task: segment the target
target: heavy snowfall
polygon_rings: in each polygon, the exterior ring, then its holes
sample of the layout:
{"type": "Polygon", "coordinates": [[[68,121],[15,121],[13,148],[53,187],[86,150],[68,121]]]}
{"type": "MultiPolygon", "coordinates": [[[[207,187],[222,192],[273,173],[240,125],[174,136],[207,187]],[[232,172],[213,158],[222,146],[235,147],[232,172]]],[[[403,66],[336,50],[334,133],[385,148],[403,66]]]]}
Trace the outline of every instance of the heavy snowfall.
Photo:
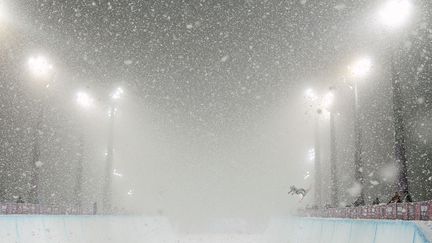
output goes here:
{"type": "Polygon", "coordinates": [[[0,236],[10,242],[198,242],[317,242],[383,242],[397,236],[393,242],[430,242],[432,238],[432,189],[432,1],[427,0],[55,0],[0,0],[0,226],[0,236]],[[76,221],[102,233],[110,226],[119,231],[100,239],[88,232],[76,230],[76,221]],[[349,235],[322,233],[330,225],[328,232],[345,232],[347,226],[353,228],[349,235]],[[68,226],[63,233],[57,233],[59,221],[68,226]],[[35,217],[40,217],[51,226],[41,226],[35,217]],[[374,239],[359,238],[354,229],[374,239]],[[394,220],[403,220],[403,225],[392,224],[394,220]],[[395,233],[381,235],[380,230],[395,233]]]}

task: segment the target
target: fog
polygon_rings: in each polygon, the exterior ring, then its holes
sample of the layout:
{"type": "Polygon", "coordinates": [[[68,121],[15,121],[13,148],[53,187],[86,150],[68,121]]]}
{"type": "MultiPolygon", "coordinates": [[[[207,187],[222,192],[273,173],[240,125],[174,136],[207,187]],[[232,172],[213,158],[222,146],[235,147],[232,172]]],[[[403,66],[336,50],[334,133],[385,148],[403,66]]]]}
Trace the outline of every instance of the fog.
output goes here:
{"type": "MultiPolygon", "coordinates": [[[[285,99],[282,104],[277,104],[268,107],[270,111],[251,114],[247,111],[242,112],[244,116],[256,116],[250,121],[244,121],[237,113],[225,117],[226,121],[216,121],[210,116],[206,118],[194,118],[192,112],[184,116],[170,118],[170,114],[156,114],[144,108],[135,107],[123,110],[117,122],[116,146],[118,151],[116,161],[123,161],[115,166],[125,175],[118,184],[134,185],[134,198],[125,201],[129,207],[151,213],[157,210],[169,214],[180,215],[190,212],[183,216],[190,217],[204,215],[229,217],[255,215],[260,216],[289,212],[290,208],[298,203],[287,196],[290,183],[298,182],[310,186],[302,180],[308,166],[305,162],[308,145],[307,139],[288,139],[294,137],[300,137],[309,133],[304,125],[309,118],[297,110],[285,99]],[[291,127],[299,127],[299,129],[288,129],[291,127]],[[293,115],[301,119],[292,119],[293,115]],[[292,168],[297,168],[295,172],[292,168]]],[[[119,187],[117,190],[124,193],[126,188],[119,187]]]]}
{"type": "Polygon", "coordinates": [[[20,196],[29,201],[32,147],[40,106],[45,107],[40,135],[41,145],[39,201],[48,204],[68,205],[79,200],[83,207],[90,208],[95,202],[101,209],[110,125],[109,107],[115,108],[113,131],[112,206],[115,213],[123,213],[165,216],[187,230],[198,229],[221,219],[242,219],[258,225],[272,218],[290,215],[299,209],[314,205],[315,184],[314,156],[314,123],[318,118],[321,150],[322,205],[330,204],[330,124],[327,109],[320,115],[323,103],[312,103],[304,91],[311,89],[320,94],[335,92],[332,110],[336,117],[337,170],[340,205],[351,204],[356,198],[353,163],[354,155],[353,81],[348,66],[359,57],[372,56],[371,74],[359,83],[359,118],[362,131],[362,157],[364,161],[366,200],[370,201],[377,195],[385,200],[394,192],[397,168],[394,164],[390,54],[394,48],[399,56],[396,67],[405,83],[403,88],[409,145],[410,175],[414,198],[422,200],[430,196],[432,192],[418,189],[430,184],[430,153],[422,151],[430,144],[427,133],[429,125],[431,96],[430,85],[430,2],[417,0],[413,16],[403,31],[390,35],[377,23],[376,11],[385,1],[305,1],[228,1],[108,1],[12,0],[2,1],[1,70],[2,196],[3,201],[14,201],[20,196]],[[42,56],[48,57],[54,71],[48,82],[36,82],[27,69],[28,56],[42,56]],[[78,179],[79,161],[83,161],[82,188],[79,199],[73,192],[78,179]],[[84,92],[92,97],[85,108],[76,105],[76,92],[84,92]],[[292,185],[309,191],[304,199],[287,194],[292,185]],[[113,101],[109,97],[118,86],[125,90],[120,99],[113,101]]]}

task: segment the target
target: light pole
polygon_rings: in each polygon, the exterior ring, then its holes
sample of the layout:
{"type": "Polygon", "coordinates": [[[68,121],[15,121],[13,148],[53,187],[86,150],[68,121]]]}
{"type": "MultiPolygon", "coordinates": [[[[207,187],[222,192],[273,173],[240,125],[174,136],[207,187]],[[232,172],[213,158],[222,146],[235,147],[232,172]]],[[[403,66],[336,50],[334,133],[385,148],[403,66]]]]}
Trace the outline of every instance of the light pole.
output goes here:
{"type": "Polygon", "coordinates": [[[324,111],[323,109],[327,110],[330,115],[331,151],[330,165],[331,173],[330,179],[331,181],[331,198],[330,198],[332,206],[337,206],[338,202],[338,197],[336,167],[337,160],[336,151],[336,139],[335,135],[334,112],[332,107],[334,100],[334,96],[333,92],[329,92],[323,96],[319,98],[312,89],[308,89],[306,92],[306,98],[313,104],[313,108],[317,110],[314,116],[314,156],[315,183],[315,205],[319,207],[322,206],[322,191],[321,156],[319,120],[320,115],[322,115],[324,111]]]}
{"type": "Polygon", "coordinates": [[[117,101],[124,95],[124,90],[119,86],[111,95],[111,104],[109,110],[109,125],[108,138],[106,158],[106,163],[104,180],[103,191],[103,209],[105,213],[110,213],[112,208],[111,197],[112,199],[112,179],[113,167],[114,145],[114,133],[115,117],[117,109],[117,101]]]}
{"type": "MultiPolygon", "coordinates": [[[[44,98],[40,96],[39,103],[39,111],[37,120],[33,135],[32,141],[33,145],[32,150],[31,165],[31,172],[30,187],[28,199],[29,203],[38,204],[39,202],[39,185],[40,183],[39,178],[40,168],[42,165],[40,158],[41,150],[40,152],[42,129],[42,124],[44,119],[45,105],[44,98]]],[[[38,82],[43,81],[48,83],[44,86],[49,88],[49,82],[47,82],[51,75],[53,69],[53,65],[49,63],[48,59],[43,56],[37,56],[35,57],[30,57],[28,61],[28,68],[31,75],[34,80],[38,82]]]]}
{"type": "Polygon", "coordinates": [[[321,170],[322,172],[321,165],[321,150],[320,141],[319,120],[319,116],[321,112],[320,110],[317,110],[315,115],[314,113],[314,117],[315,122],[314,131],[314,154],[315,152],[314,161],[315,181],[314,180],[315,188],[315,205],[319,207],[323,206],[322,205],[322,185],[321,170]]]}
{"type": "MultiPolygon", "coordinates": [[[[84,157],[84,150],[85,136],[83,131],[81,131],[79,137],[79,153],[77,169],[76,174],[76,180],[74,188],[74,196],[76,201],[76,205],[80,210],[82,206],[82,189],[83,185],[84,157]]],[[[94,100],[93,99],[90,95],[84,92],[78,92],[76,95],[76,102],[82,109],[87,110],[93,107],[94,100]]]]}
{"type": "Polygon", "coordinates": [[[357,205],[365,205],[364,196],[364,187],[363,164],[361,156],[362,152],[361,137],[362,135],[359,116],[360,109],[358,93],[358,83],[359,79],[365,77],[369,73],[372,66],[372,62],[368,57],[363,57],[354,62],[349,68],[354,79],[353,85],[354,99],[353,116],[354,120],[354,150],[355,148],[354,157],[354,178],[356,183],[360,186],[360,190],[359,195],[355,203],[357,205]]]}
{"type": "Polygon", "coordinates": [[[320,144],[319,121],[319,115],[323,112],[319,109],[316,109],[316,105],[314,103],[317,101],[318,97],[312,89],[307,89],[305,93],[306,99],[312,103],[312,108],[317,110],[314,113],[314,155],[314,192],[315,190],[314,199],[314,203],[316,207],[321,207],[322,203],[322,192],[321,183],[322,185],[321,175],[320,144]]]}
{"type": "Polygon", "coordinates": [[[337,156],[336,137],[335,118],[335,114],[333,105],[334,101],[334,93],[331,91],[325,95],[323,99],[323,108],[329,111],[330,117],[329,121],[330,123],[330,176],[331,188],[330,203],[332,207],[337,207],[339,202],[338,197],[338,189],[337,166],[337,156]]]}
{"type": "MultiPolygon", "coordinates": [[[[405,144],[406,136],[405,126],[403,116],[403,99],[399,73],[396,69],[395,53],[398,48],[394,48],[391,52],[391,80],[393,108],[394,130],[394,153],[399,172],[397,185],[398,187],[398,191],[402,197],[407,201],[412,201],[409,191],[407,175],[406,142],[405,144]]],[[[407,22],[408,19],[411,14],[412,6],[411,2],[408,0],[389,0],[382,8],[379,13],[379,16],[382,24],[388,29],[394,30],[400,27],[407,22]]]]}
{"type": "Polygon", "coordinates": [[[335,114],[333,110],[331,110],[330,113],[330,156],[331,186],[331,204],[333,207],[337,207],[339,203],[338,196],[338,187],[337,166],[337,150],[336,137],[335,118],[335,114]]]}

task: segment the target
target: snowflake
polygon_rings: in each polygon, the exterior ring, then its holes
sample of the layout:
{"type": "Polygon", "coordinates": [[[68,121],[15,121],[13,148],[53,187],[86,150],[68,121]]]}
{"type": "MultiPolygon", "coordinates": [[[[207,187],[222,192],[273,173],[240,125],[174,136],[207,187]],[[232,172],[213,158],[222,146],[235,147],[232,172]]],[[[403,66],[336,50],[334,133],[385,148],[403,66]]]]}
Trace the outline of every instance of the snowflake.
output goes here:
{"type": "Polygon", "coordinates": [[[36,161],[35,164],[37,168],[38,166],[38,168],[43,166],[43,162],[39,161],[36,161]]]}

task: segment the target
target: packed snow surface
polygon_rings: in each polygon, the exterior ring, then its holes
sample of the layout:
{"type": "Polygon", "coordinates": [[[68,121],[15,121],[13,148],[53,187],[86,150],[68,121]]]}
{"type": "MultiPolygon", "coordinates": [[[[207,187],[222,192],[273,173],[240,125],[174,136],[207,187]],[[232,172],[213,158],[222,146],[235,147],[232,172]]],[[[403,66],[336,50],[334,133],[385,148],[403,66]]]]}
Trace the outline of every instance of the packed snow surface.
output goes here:
{"type": "Polygon", "coordinates": [[[422,243],[432,242],[428,239],[428,234],[417,222],[395,221],[351,220],[334,219],[292,218],[271,219],[264,232],[245,232],[240,229],[227,232],[219,232],[187,233],[176,231],[168,219],[161,217],[153,218],[138,216],[1,216],[0,221],[0,238],[2,243],[88,243],[137,243],[141,242],[154,243],[230,242],[271,243],[307,243],[311,242],[334,243],[422,243]]]}

